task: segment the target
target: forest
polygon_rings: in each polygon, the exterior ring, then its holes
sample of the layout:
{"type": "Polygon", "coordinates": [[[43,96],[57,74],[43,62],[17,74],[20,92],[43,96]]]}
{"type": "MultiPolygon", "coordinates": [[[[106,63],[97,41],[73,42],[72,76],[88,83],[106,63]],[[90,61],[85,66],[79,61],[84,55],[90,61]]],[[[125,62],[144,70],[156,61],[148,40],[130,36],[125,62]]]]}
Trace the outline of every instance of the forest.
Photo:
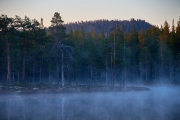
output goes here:
{"type": "Polygon", "coordinates": [[[59,12],[55,12],[52,16],[51,25],[49,28],[44,27],[42,17],[40,22],[35,19],[31,19],[26,16],[22,18],[18,16],[14,18],[10,18],[6,15],[0,15],[0,82],[8,85],[16,83],[25,84],[36,84],[40,83],[47,84],[57,84],[62,86],[77,85],[91,85],[114,86],[116,85],[124,87],[128,84],[154,84],[158,83],[173,84],[180,84],[180,20],[175,24],[173,19],[171,27],[166,20],[162,26],[158,27],[146,22],[143,20],[136,20],[132,19],[129,21],[111,20],[113,21],[106,20],[102,20],[70,23],[64,24],[59,12]]]}

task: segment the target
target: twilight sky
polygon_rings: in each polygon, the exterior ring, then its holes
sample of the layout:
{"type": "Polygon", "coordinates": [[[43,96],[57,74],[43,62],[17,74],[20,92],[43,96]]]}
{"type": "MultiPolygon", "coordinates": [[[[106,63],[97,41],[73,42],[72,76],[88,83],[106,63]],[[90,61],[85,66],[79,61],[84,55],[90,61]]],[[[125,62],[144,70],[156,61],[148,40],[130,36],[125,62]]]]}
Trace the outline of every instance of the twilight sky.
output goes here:
{"type": "Polygon", "coordinates": [[[166,19],[171,26],[173,18],[175,21],[175,26],[179,19],[180,13],[180,0],[0,0],[0,14],[5,14],[9,16],[7,17],[13,17],[14,19],[15,15],[17,15],[23,18],[24,18],[25,15],[31,18],[32,19],[36,18],[39,22],[41,17],[43,18],[45,27],[46,26],[50,26],[50,20],[52,19],[54,12],[59,12],[62,18],[65,22],[65,23],[70,22],[91,20],[106,19],[113,20],[117,19],[122,20],[130,20],[131,18],[147,20],[146,21],[154,25],[159,25],[157,26],[163,25],[166,19]]]}

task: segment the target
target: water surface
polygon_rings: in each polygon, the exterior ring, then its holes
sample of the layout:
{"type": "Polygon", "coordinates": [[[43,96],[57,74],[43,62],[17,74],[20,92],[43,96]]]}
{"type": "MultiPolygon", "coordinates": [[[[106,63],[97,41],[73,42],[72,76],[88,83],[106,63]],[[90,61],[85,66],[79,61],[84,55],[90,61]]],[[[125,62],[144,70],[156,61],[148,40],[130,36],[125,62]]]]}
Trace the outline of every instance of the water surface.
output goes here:
{"type": "Polygon", "coordinates": [[[151,87],[149,91],[120,92],[103,92],[81,93],[55,94],[46,94],[24,95],[20,94],[8,95],[0,95],[0,120],[180,120],[180,87],[165,87],[159,86],[161,87],[151,87]]]}

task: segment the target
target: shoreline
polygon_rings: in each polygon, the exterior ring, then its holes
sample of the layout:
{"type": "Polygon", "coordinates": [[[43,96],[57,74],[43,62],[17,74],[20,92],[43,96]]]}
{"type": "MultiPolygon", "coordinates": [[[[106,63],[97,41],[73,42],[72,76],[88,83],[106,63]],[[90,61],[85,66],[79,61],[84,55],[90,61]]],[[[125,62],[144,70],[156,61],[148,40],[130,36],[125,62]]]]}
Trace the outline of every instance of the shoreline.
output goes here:
{"type": "Polygon", "coordinates": [[[5,86],[0,86],[0,95],[5,94],[51,94],[68,93],[79,93],[102,92],[124,92],[141,91],[146,91],[151,90],[147,87],[130,86],[122,87],[118,87],[100,86],[85,86],[87,85],[79,86],[65,86],[63,87],[59,85],[31,85],[21,86],[16,85],[12,86],[9,86],[9,89],[7,90],[6,91],[5,86]]]}

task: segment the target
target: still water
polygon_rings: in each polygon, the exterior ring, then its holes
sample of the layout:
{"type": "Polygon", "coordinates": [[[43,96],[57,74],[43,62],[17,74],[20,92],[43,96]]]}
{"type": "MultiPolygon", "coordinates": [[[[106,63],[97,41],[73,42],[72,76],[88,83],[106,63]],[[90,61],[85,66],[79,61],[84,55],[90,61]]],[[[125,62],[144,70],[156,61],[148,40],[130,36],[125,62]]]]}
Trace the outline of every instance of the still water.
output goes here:
{"type": "Polygon", "coordinates": [[[149,91],[120,92],[103,92],[79,93],[57,94],[46,94],[24,95],[19,94],[9,95],[0,95],[0,120],[180,120],[180,87],[164,87],[151,87],[149,91]]]}

